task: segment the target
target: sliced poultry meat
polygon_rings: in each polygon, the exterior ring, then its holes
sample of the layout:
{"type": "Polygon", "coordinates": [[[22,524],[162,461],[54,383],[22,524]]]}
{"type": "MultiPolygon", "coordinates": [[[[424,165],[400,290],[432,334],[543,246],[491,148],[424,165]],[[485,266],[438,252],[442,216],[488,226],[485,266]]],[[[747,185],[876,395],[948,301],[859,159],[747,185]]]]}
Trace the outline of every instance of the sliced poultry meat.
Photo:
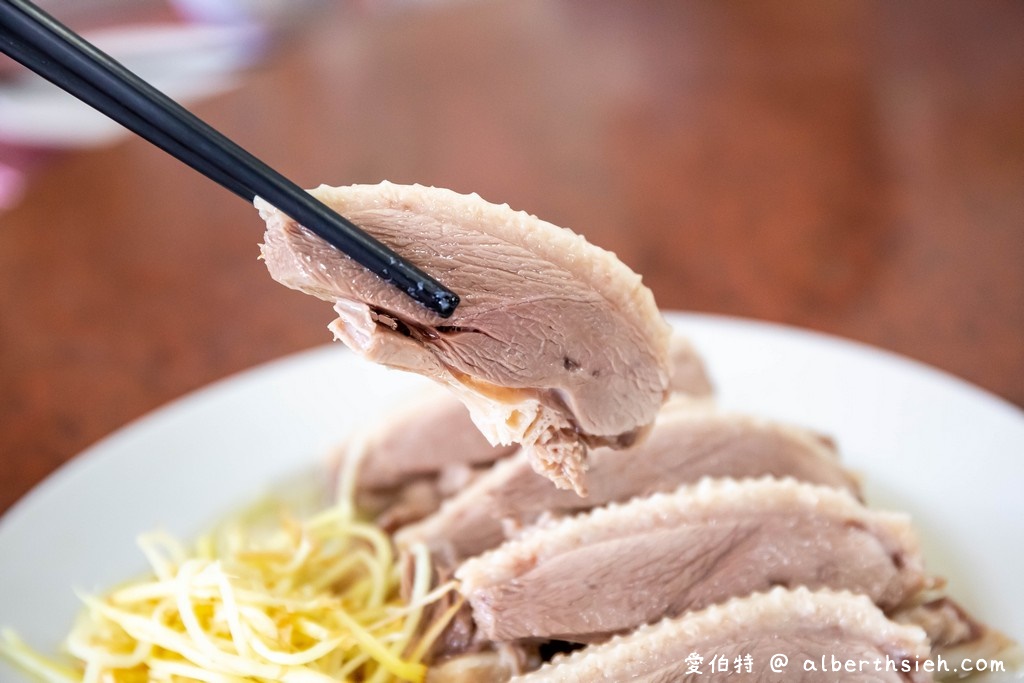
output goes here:
{"type": "Polygon", "coordinates": [[[865,594],[886,611],[907,603],[928,585],[916,539],[906,515],[868,509],[846,491],[799,482],[767,478],[756,480],[706,480],[670,494],[658,494],[531,528],[521,536],[462,564],[455,573],[483,638],[498,641],[532,638],[551,638],[580,642],[596,641],[656,620],[780,585],[847,590],[865,594]]]}
{"type": "Polygon", "coordinates": [[[830,439],[806,430],[715,412],[700,401],[664,403],[672,393],[705,399],[712,391],[703,363],[686,340],[672,337],[642,280],[614,256],[572,232],[471,195],[433,188],[386,184],[319,189],[312,193],[462,296],[460,308],[447,320],[419,306],[270,206],[256,200],[267,229],[261,254],[276,281],[331,302],[338,317],[329,325],[336,337],[369,360],[426,376],[448,389],[390,415],[385,425],[368,425],[340,465],[349,493],[389,531],[399,527],[398,546],[426,543],[436,561],[438,582],[455,573],[461,595],[450,593],[430,609],[454,617],[434,644],[431,680],[490,681],[617,681],[734,680],[734,669],[693,671],[694,654],[758,662],[752,680],[932,681],[922,662],[931,655],[1008,654],[1014,644],[931,590],[938,582],[926,576],[908,516],[865,508],[856,479],[841,467],[830,439]],[[895,669],[769,671],[764,665],[777,652],[797,659],[895,663],[895,669]],[[558,648],[572,649],[593,643],[525,675],[558,648]]]}
{"type": "Polygon", "coordinates": [[[396,542],[401,546],[424,542],[441,562],[454,563],[499,545],[506,537],[506,532],[534,522],[542,516],[565,515],[609,503],[660,492],[668,492],[706,477],[726,478],[787,477],[859,493],[857,482],[841,465],[832,443],[814,432],[761,419],[689,407],[685,402],[668,402],[659,415],[651,433],[644,441],[625,451],[598,448],[590,453],[589,494],[585,499],[553,487],[549,483],[533,475],[525,454],[517,454],[496,464],[442,504],[437,512],[397,532],[396,542]]]}
{"type": "MultiPolygon", "coordinates": [[[[425,479],[462,466],[473,468],[492,463],[519,450],[517,444],[492,446],[473,422],[469,412],[460,400],[441,386],[429,384],[389,411],[384,418],[360,429],[339,451],[338,469],[355,478],[354,488],[361,492],[375,492],[385,498],[390,494],[399,499],[413,497],[422,501],[425,479]],[[407,493],[400,489],[411,484],[415,490],[407,493]]],[[[678,401],[689,399],[695,404],[710,401],[712,388],[702,360],[688,341],[680,335],[674,335],[671,341],[671,378],[669,390],[678,401]]]]}
{"type": "Polygon", "coordinates": [[[502,683],[510,680],[514,676],[539,667],[539,662],[535,653],[535,648],[531,649],[502,644],[496,648],[462,654],[436,662],[428,671],[425,683],[502,683]]]}
{"type": "Polygon", "coordinates": [[[949,662],[977,661],[983,659],[989,662],[998,661],[1003,666],[1005,675],[1002,679],[991,677],[980,677],[988,683],[993,683],[997,680],[1024,680],[1024,652],[1016,642],[1001,632],[979,621],[971,615],[958,603],[940,592],[937,596],[926,594],[918,604],[898,610],[891,617],[895,622],[919,626],[924,630],[930,643],[932,659],[938,663],[942,657],[948,665],[944,668],[936,668],[936,679],[941,680],[959,680],[964,678],[964,672],[948,666],[949,662]]]}
{"type": "Polygon", "coordinates": [[[525,213],[445,189],[384,184],[335,188],[320,186],[312,194],[458,293],[463,301],[447,320],[424,308],[262,200],[256,203],[267,225],[261,252],[271,275],[281,283],[334,303],[338,318],[330,325],[336,336],[361,355],[376,362],[425,375],[449,387],[467,405],[476,424],[493,444],[521,443],[531,454],[534,468],[561,486],[583,492],[586,447],[628,447],[652,424],[670,389],[669,329],[641,278],[610,253],[589,243],[581,236],[525,213]]]}
{"type": "Polygon", "coordinates": [[[433,475],[456,465],[472,466],[491,463],[518,450],[517,444],[493,446],[474,424],[466,407],[446,389],[438,386],[428,386],[388,413],[384,420],[367,426],[346,444],[341,455],[345,460],[354,459],[354,463],[340,463],[343,471],[347,464],[351,464],[356,486],[360,489],[385,489],[398,487],[427,475],[433,475]]]}
{"type": "Polygon", "coordinates": [[[713,387],[705,363],[690,341],[683,334],[673,334],[670,340],[669,350],[671,373],[669,389],[673,395],[689,397],[695,399],[710,399],[713,395],[713,387]]]}
{"type": "Polygon", "coordinates": [[[784,681],[816,683],[897,682],[927,683],[933,679],[922,664],[930,652],[922,629],[891,622],[869,599],[846,592],[813,591],[803,588],[788,590],[779,587],[768,592],[740,598],[648,626],[554,660],[537,671],[511,679],[515,683],[668,683],[676,681],[784,681]],[[804,662],[812,662],[816,670],[808,671],[804,662]],[[787,657],[786,666],[778,656],[787,657]],[[841,664],[835,671],[834,660],[841,664]]]}

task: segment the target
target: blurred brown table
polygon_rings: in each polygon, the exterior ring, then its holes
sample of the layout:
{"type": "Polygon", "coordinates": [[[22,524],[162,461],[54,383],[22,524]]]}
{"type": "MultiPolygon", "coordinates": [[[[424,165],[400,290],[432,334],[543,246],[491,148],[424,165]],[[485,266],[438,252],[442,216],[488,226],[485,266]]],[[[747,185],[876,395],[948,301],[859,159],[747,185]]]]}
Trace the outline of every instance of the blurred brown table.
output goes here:
{"type": "MultiPolygon", "coordinates": [[[[302,184],[392,181],[434,184],[481,195],[576,229],[645,275],[661,306],[771,320],[821,330],[891,349],[959,375],[1021,406],[1024,400],[1024,3],[1006,2],[582,2],[498,1],[415,7],[340,4],[232,92],[196,108],[205,117],[302,184]]],[[[112,148],[63,156],[37,175],[21,205],[0,216],[0,512],[75,453],[126,422],[203,384],[275,357],[329,341],[330,307],[274,284],[256,258],[262,223],[244,203],[136,139],[112,148]]]]}

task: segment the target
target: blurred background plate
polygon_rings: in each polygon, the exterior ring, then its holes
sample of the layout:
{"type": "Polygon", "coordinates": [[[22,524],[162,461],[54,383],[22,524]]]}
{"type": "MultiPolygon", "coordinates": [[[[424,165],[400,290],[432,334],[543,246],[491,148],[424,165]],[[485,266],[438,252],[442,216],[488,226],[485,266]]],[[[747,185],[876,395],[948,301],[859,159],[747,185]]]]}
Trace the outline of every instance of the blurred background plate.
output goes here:
{"type": "MultiPolygon", "coordinates": [[[[237,83],[239,70],[253,62],[264,51],[265,31],[256,24],[239,24],[233,25],[154,24],[125,26],[84,33],[86,38],[176,101],[187,103],[225,91],[237,83]]],[[[0,81],[0,138],[10,144],[57,148],[91,147],[107,144],[128,133],[120,125],[32,73],[19,71],[15,77],[0,81]]]]}

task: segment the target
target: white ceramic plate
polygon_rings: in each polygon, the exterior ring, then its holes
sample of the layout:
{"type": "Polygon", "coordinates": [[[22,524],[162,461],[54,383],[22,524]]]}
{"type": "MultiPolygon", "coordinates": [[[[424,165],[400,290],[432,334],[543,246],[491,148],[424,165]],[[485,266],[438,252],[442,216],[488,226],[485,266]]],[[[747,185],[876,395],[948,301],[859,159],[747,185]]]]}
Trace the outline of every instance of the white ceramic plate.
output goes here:
{"type": "MultiPolygon", "coordinates": [[[[133,542],[137,533],[159,527],[186,537],[295,474],[312,470],[351,428],[385,409],[399,394],[423,380],[368,364],[335,345],[296,355],[225,380],[171,404],[111,435],[61,468],[0,520],[0,626],[13,626],[31,643],[46,650],[57,647],[79,606],[73,590],[97,591],[139,572],[144,566],[133,542]]],[[[834,435],[849,466],[863,475],[870,503],[913,513],[930,569],[949,578],[951,593],[979,616],[1021,641],[1024,637],[1024,412],[947,374],[888,353],[823,335],[773,325],[710,316],[672,315],[670,320],[691,339],[707,361],[722,406],[798,423],[834,435]]],[[[15,677],[0,663],[0,681],[15,677]]]]}

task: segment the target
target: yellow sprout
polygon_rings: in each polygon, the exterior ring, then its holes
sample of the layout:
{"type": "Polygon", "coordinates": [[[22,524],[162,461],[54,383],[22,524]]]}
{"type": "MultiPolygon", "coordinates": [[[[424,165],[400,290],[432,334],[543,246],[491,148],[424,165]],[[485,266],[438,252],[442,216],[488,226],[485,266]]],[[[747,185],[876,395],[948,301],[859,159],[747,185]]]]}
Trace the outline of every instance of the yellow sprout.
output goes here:
{"type": "Polygon", "coordinates": [[[153,574],[116,589],[104,597],[84,596],[85,609],[65,642],[75,662],[70,666],[39,655],[10,631],[0,632],[0,652],[39,680],[55,683],[134,683],[138,681],[206,681],[212,683],[266,682],[309,683],[423,681],[426,670],[423,658],[454,613],[450,608],[434,623],[424,623],[424,609],[454,588],[450,584],[433,589],[430,556],[424,547],[411,548],[413,572],[410,595],[404,601],[399,594],[400,568],[389,538],[380,528],[356,518],[351,505],[343,503],[302,522],[279,514],[267,530],[266,514],[247,513],[221,529],[199,539],[191,550],[164,533],[140,536],[139,544],[153,574]]]}

